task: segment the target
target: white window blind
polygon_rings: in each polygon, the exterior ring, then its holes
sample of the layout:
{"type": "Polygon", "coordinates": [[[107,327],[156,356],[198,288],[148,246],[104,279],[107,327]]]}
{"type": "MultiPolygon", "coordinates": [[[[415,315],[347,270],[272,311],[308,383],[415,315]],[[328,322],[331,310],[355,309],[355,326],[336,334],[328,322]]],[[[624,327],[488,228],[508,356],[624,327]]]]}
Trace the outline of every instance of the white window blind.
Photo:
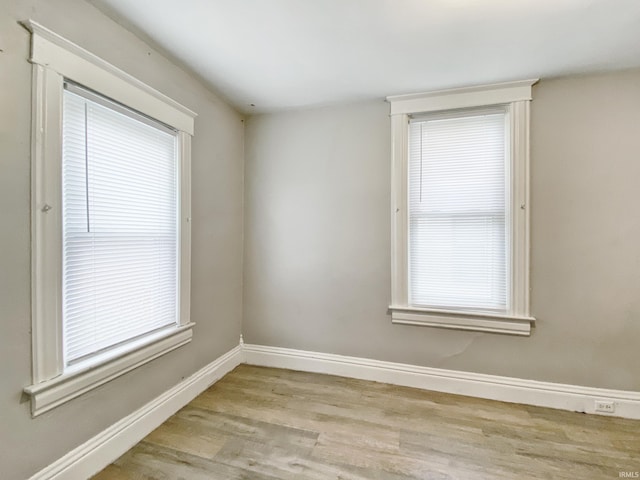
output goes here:
{"type": "Polygon", "coordinates": [[[428,115],[411,119],[409,134],[409,303],[415,306],[435,308],[506,311],[509,303],[508,247],[510,243],[507,136],[507,113],[503,107],[428,115]]]}
{"type": "Polygon", "coordinates": [[[178,321],[178,210],[179,204],[177,134],[165,126],[72,84],[65,83],[63,110],[63,328],[64,358],[67,365],[169,326],[175,326],[178,321]]]}

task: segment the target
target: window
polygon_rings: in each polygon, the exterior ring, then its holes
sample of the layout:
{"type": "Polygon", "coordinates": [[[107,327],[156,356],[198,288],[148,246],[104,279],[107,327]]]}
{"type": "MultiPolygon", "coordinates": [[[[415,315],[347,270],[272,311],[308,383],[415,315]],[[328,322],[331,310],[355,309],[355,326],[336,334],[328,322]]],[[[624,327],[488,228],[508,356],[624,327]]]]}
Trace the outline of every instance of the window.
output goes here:
{"type": "Polygon", "coordinates": [[[32,282],[33,312],[33,385],[24,389],[32,398],[32,415],[38,415],[136,367],[191,341],[192,335],[189,306],[190,246],[190,144],[195,114],[179,104],[32,21],[27,25],[33,33],[31,61],[34,65],[33,131],[32,282]]]}
{"type": "Polygon", "coordinates": [[[505,129],[506,113],[503,108],[497,108],[414,118],[410,120],[409,135],[409,304],[418,306],[444,309],[463,308],[503,312],[507,309],[508,262],[506,258],[510,239],[507,218],[509,190],[505,182],[507,170],[505,129]]]}
{"type": "Polygon", "coordinates": [[[491,86],[444,91],[427,94],[390,97],[393,147],[392,190],[392,322],[397,323],[523,335],[529,335],[534,321],[529,312],[528,207],[528,130],[532,80],[491,86]]]}
{"type": "Polygon", "coordinates": [[[66,83],[63,104],[62,193],[63,201],[62,288],[63,350],[66,367],[152,332],[177,325],[177,296],[178,286],[177,163],[176,132],[70,83],[66,83]]]}

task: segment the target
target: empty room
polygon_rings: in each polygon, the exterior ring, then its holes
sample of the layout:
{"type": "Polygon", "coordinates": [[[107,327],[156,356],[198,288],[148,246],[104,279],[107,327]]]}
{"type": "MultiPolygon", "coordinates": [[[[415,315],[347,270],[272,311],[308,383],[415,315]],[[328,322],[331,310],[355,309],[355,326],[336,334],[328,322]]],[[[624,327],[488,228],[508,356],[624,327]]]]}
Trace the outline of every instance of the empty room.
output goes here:
{"type": "Polygon", "coordinates": [[[640,479],[640,0],[0,0],[0,210],[4,226],[0,240],[0,480],[494,480],[640,479]]]}

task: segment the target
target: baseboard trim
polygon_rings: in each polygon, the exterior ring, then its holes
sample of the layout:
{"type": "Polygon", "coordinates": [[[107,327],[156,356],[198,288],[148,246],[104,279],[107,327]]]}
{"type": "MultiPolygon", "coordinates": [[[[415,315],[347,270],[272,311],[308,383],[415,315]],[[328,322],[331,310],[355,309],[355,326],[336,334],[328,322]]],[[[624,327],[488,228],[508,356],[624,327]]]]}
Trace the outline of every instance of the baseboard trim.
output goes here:
{"type": "Polygon", "coordinates": [[[525,404],[593,414],[599,414],[640,420],[640,392],[604,389],[554,383],[426,367],[331,354],[249,344],[243,344],[244,362],[253,365],[273,367],[335,375],[436,391],[508,402],[525,404]],[[616,413],[608,414],[595,411],[595,400],[614,401],[616,413]]]}
{"type": "Polygon", "coordinates": [[[77,480],[91,477],[122,455],[181,408],[234,368],[243,362],[243,353],[241,345],[239,345],[195,373],[139,409],[92,438],[31,477],[30,480],[77,480]]]}
{"type": "Polygon", "coordinates": [[[340,355],[250,344],[245,344],[241,341],[239,345],[136,411],[116,423],[32,476],[29,480],[73,480],[89,478],[114,461],[215,382],[242,363],[334,375],[455,394],[573,411],[634,419],[640,419],[640,392],[603,389],[433,368],[340,355]],[[614,401],[616,413],[608,414],[595,411],[595,400],[614,401]]]}

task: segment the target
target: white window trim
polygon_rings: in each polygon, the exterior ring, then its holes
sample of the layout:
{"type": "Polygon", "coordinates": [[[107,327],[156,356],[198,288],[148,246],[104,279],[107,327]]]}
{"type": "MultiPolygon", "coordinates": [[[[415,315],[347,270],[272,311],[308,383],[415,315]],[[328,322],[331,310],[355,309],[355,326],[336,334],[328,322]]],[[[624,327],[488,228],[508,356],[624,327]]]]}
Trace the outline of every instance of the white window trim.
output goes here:
{"type": "Polygon", "coordinates": [[[31,398],[32,415],[37,416],[79,395],[191,341],[193,324],[190,319],[191,211],[191,140],[194,130],[195,113],[96,56],[29,19],[24,25],[32,34],[30,61],[33,65],[32,108],[32,368],[33,384],[23,389],[31,398]],[[62,201],[61,182],[63,82],[69,79],[164,123],[178,130],[180,172],[180,230],[179,321],[177,325],[146,336],[75,367],[64,369],[62,346],[62,201]]]}
{"type": "Polygon", "coordinates": [[[535,321],[529,310],[529,225],[530,221],[529,204],[529,126],[531,91],[538,79],[425,93],[387,97],[390,107],[392,147],[391,196],[391,274],[392,286],[390,311],[393,323],[529,336],[535,321]],[[510,117],[511,178],[512,243],[511,254],[511,310],[505,314],[495,314],[465,310],[445,310],[413,307],[408,302],[408,126],[411,115],[448,110],[487,106],[505,105],[510,117]]]}

